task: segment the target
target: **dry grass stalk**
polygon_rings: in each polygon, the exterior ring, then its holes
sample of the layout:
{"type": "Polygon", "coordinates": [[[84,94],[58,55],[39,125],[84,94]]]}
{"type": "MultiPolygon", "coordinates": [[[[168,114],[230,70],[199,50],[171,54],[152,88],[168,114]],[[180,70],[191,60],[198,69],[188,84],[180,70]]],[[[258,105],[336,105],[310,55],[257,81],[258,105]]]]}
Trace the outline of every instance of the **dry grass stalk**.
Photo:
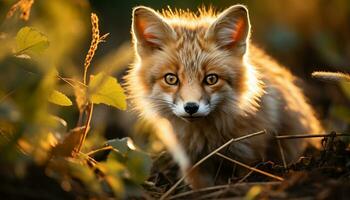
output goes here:
{"type": "Polygon", "coordinates": [[[111,146],[107,146],[94,150],[91,151],[85,154],[88,156],[90,156],[96,153],[103,151],[109,150],[113,150],[113,147],[111,146]]]}
{"type": "Polygon", "coordinates": [[[99,20],[96,14],[92,13],[91,15],[92,33],[92,40],[90,46],[90,47],[86,56],[84,64],[84,68],[83,83],[86,84],[87,84],[87,71],[91,63],[91,61],[97,49],[99,41],[100,36],[99,29],[99,23],[98,25],[99,20]]]}
{"type": "MultiPolygon", "coordinates": [[[[95,51],[97,50],[99,42],[105,42],[105,40],[109,34],[109,33],[105,34],[102,36],[100,36],[99,26],[98,22],[100,21],[95,13],[91,13],[92,34],[92,40],[87,54],[85,59],[84,66],[83,84],[86,85],[88,84],[87,75],[87,71],[95,54],[95,51]]],[[[85,124],[85,129],[81,137],[81,139],[78,145],[77,144],[77,149],[76,153],[80,151],[84,142],[86,137],[89,130],[92,117],[93,109],[93,105],[90,101],[84,108],[84,110],[80,107],[79,124],[81,120],[82,121],[84,111],[85,111],[87,118],[85,124]]]]}
{"type": "Polygon", "coordinates": [[[333,81],[331,82],[337,81],[335,82],[341,81],[345,81],[350,82],[350,74],[348,74],[340,72],[329,72],[317,71],[312,73],[312,77],[315,78],[325,81],[333,81]]]}
{"type": "Polygon", "coordinates": [[[240,179],[237,183],[242,183],[255,171],[250,170],[244,177],[240,179]]]}
{"type": "Polygon", "coordinates": [[[34,2],[34,0],[20,0],[12,6],[8,12],[6,18],[11,18],[17,10],[20,10],[20,19],[27,21],[29,19],[30,15],[31,8],[34,2]]]}
{"type": "Polygon", "coordinates": [[[88,132],[90,128],[91,119],[92,119],[93,108],[93,104],[91,102],[89,105],[88,103],[87,110],[87,116],[86,125],[84,126],[84,130],[80,138],[80,140],[77,146],[78,147],[74,149],[76,154],[74,155],[77,155],[81,150],[83,144],[86,138],[88,132]]]}
{"type": "Polygon", "coordinates": [[[105,42],[105,40],[109,34],[109,33],[106,34],[102,36],[100,36],[99,26],[98,21],[99,23],[99,20],[96,14],[94,13],[91,14],[92,33],[92,40],[90,46],[90,47],[86,56],[84,64],[84,72],[83,83],[86,84],[87,84],[87,71],[91,63],[91,61],[94,55],[95,55],[95,50],[96,52],[99,43],[101,42],[105,42]]]}
{"type": "Polygon", "coordinates": [[[167,192],[162,195],[160,199],[164,199],[170,195],[176,188],[186,177],[190,175],[191,172],[197,167],[209,158],[231,144],[231,143],[235,142],[256,136],[267,133],[266,132],[266,130],[265,130],[243,136],[238,138],[233,138],[218,148],[216,149],[206,156],[193,165],[181,178],[181,179],[176,182],[167,192]]]}
{"type": "Polygon", "coordinates": [[[195,190],[188,191],[171,196],[169,199],[175,199],[182,198],[182,199],[187,196],[203,192],[207,192],[211,191],[220,190],[234,189],[238,187],[249,187],[257,185],[265,186],[266,185],[278,185],[282,183],[280,182],[252,182],[248,183],[242,183],[230,184],[213,186],[199,189],[195,190]]]}
{"type": "Polygon", "coordinates": [[[279,140],[284,139],[293,139],[306,138],[323,137],[327,137],[344,136],[350,136],[350,134],[336,133],[334,134],[308,134],[292,135],[287,135],[279,136],[275,136],[275,138],[279,140]]]}
{"type": "MultiPolygon", "coordinates": [[[[283,163],[284,169],[287,169],[287,163],[285,157],[284,151],[280,140],[277,139],[277,142],[281,156],[283,163]]],[[[274,133],[275,138],[277,136],[279,135],[276,133],[274,133]]]]}
{"type": "Polygon", "coordinates": [[[223,158],[224,158],[229,161],[241,166],[255,172],[262,174],[271,178],[273,178],[279,181],[284,181],[284,179],[283,178],[269,173],[258,169],[250,166],[238,161],[228,157],[218,152],[215,154],[223,158]]]}

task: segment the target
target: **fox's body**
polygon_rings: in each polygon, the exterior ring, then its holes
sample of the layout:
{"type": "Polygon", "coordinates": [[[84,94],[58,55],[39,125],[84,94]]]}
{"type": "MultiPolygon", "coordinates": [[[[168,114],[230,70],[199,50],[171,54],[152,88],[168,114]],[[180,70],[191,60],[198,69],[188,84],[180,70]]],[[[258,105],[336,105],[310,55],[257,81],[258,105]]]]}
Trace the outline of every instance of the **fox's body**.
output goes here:
{"type": "MultiPolygon", "coordinates": [[[[149,8],[139,7],[134,10],[133,33],[136,50],[136,60],[127,77],[128,88],[133,104],[143,117],[147,118],[151,115],[161,116],[171,123],[177,138],[184,149],[192,164],[222,145],[230,139],[263,130],[269,133],[233,144],[227,149],[226,154],[248,164],[263,160],[270,160],[281,161],[277,146],[272,139],[272,132],[280,135],[293,134],[320,133],[322,129],[312,109],[306,101],[301,91],[295,84],[294,76],[255,46],[249,42],[250,26],[246,8],[242,6],[233,6],[226,10],[218,16],[210,12],[202,12],[199,16],[189,13],[175,13],[170,12],[159,14],[149,8]]],[[[306,140],[289,140],[282,143],[283,149],[288,162],[295,160],[305,148],[306,140]]],[[[214,177],[219,163],[214,159],[202,166],[199,171],[203,178],[203,185],[213,184],[214,177]]],[[[157,121],[153,119],[153,123],[157,126],[157,121]]]]}

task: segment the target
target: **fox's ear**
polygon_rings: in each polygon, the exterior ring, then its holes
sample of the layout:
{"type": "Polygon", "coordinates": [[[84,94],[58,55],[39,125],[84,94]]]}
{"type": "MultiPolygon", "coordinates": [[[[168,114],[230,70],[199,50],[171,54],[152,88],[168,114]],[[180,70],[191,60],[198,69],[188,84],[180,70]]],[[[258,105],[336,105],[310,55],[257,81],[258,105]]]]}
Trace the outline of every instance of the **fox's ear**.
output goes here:
{"type": "Polygon", "coordinates": [[[163,19],[157,12],[150,8],[142,6],[140,6],[133,9],[132,35],[135,43],[136,43],[138,50],[142,50],[150,51],[157,48],[160,48],[175,37],[175,33],[173,30],[163,19]]]}
{"type": "Polygon", "coordinates": [[[245,53],[250,31],[250,24],[249,20],[248,11],[246,7],[242,5],[236,5],[230,7],[224,11],[219,15],[217,19],[209,28],[206,34],[206,36],[209,41],[213,41],[221,48],[229,49],[242,55],[245,53]]]}

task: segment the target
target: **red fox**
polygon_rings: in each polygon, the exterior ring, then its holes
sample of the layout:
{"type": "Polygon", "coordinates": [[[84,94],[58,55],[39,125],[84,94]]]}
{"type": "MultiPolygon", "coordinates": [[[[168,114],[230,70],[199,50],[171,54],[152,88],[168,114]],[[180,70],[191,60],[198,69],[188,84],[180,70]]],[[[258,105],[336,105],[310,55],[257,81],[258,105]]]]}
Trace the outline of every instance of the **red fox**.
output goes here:
{"type": "MultiPolygon", "coordinates": [[[[170,136],[160,136],[172,152],[176,148],[181,149],[176,142],[183,147],[185,155],[189,158],[189,165],[193,164],[232,138],[264,130],[269,133],[235,143],[226,150],[225,154],[247,164],[269,160],[280,162],[280,155],[272,133],[276,133],[280,135],[320,133],[323,129],[301,91],[294,83],[296,79],[291,73],[250,42],[250,22],[247,8],[242,5],[235,5],[217,14],[210,9],[206,10],[200,9],[198,15],[187,11],[164,11],[160,13],[148,7],[136,7],[133,11],[132,33],[135,50],[135,61],[126,77],[127,88],[133,106],[143,118],[149,119],[155,126],[159,126],[162,120],[166,120],[172,127],[170,136]]],[[[198,171],[202,185],[213,185],[220,159],[214,157],[210,160],[200,165],[198,171]]],[[[309,140],[284,140],[282,144],[287,162],[295,161],[301,154],[309,140]]],[[[217,180],[227,180],[228,176],[222,176],[217,180]]]]}

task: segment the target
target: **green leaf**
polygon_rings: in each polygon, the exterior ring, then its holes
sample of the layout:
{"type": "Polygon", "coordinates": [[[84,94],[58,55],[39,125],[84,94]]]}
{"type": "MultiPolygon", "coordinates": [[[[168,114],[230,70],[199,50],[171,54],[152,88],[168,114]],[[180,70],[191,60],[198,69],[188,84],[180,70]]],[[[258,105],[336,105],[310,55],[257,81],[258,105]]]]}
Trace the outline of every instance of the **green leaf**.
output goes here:
{"type": "Polygon", "coordinates": [[[31,27],[24,27],[17,33],[16,40],[16,54],[39,54],[43,52],[44,50],[48,48],[49,44],[48,38],[45,35],[31,27]]]}
{"type": "Polygon", "coordinates": [[[131,179],[137,183],[141,183],[145,181],[148,177],[149,176],[152,164],[152,161],[149,155],[143,152],[135,150],[133,150],[128,153],[128,158],[126,162],[127,167],[130,172],[131,179]]]}
{"type": "Polygon", "coordinates": [[[345,81],[341,81],[340,84],[341,87],[344,93],[347,97],[349,100],[350,98],[350,82],[345,81]]]}
{"type": "Polygon", "coordinates": [[[94,172],[94,168],[90,168],[86,163],[86,159],[79,155],[78,157],[74,158],[64,158],[56,156],[51,159],[47,167],[45,172],[49,177],[57,179],[61,184],[64,180],[65,185],[72,186],[78,182],[83,184],[83,187],[87,188],[89,192],[98,194],[103,195],[103,191],[102,186],[100,183],[100,178],[96,176],[94,172]]]}
{"type": "Polygon", "coordinates": [[[118,151],[112,151],[107,158],[107,162],[116,161],[124,165],[128,172],[126,178],[134,183],[139,184],[145,181],[149,176],[152,164],[152,160],[148,154],[134,147],[130,138],[126,137],[127,138],[109,140],[107,143],[118,151]]]}
{"type": "Polygon", "coordinates": [[[51,94],[48,99],[49,101],[49,102],[62,106],[70,106],[72,105],[72,101],[64,94],[56,90],[54,90],[51,94]]]}
{"type": "Polygon", "coordinates": [[[92,191],[98,194],[102,194],[103,193],[102,188],[97,177],[95,175],[93,169],[86,165],[79,163],[70,161],[69,163],[68,161],[69,167],[69,172],[72,177],[72,178],[76,178],[80,180],[84,185],[84,186],[88,188],[92,191]]]}
{"type": "Polygon", "coordinates": [[[51,130],[51,131],[61,133],[65,133],[67,130],[67,122],[63,119],[60,117],[53,115],[52,116],[51,114],[47,116],[47,126],[48,124],[51,130]]]}
{"type": "Polygon", "coordinates": [[[107,144],[111,146],[117,150],[122,154],[126,154],[130,149],[127,144],[129,138],[126,137],[121,139],[115,139],[109,140],[108,139],[107,144]]]}
{"type": "Polygon", "coordinates": [[[337,117],[337,118],[345,121],[349,123],[350,123],[350,108],[347,107],[342,105],[335,105],[333,106],[332,106],[330,111],[331,115],[332,116],[337,117]]]}
{"type": "Polygon", "coordinates": [[[93,103],[98,104],[102,103],[108,105],[113,106],[122,110],[126,110],[126,96],[124,93],[123,89],[115,78],[104,74],[105,73],[100,73],[95,76],[91,76],[89,86],[90,95],[90,99],[93,103]]]}
{"type": "Polygon", "coordinates": [[[124,186],[122,179],[123,176],[125,176],[126,170],[125,166],[117,161],[112,159],[108,159],[107,162],[101,162],[97,164],[98,169],[102,171],[105,175],[104,179],[108,184],[112,190],[115,196],[119,197],[119,198],[123,196],[125,191],[124,186]]]}

